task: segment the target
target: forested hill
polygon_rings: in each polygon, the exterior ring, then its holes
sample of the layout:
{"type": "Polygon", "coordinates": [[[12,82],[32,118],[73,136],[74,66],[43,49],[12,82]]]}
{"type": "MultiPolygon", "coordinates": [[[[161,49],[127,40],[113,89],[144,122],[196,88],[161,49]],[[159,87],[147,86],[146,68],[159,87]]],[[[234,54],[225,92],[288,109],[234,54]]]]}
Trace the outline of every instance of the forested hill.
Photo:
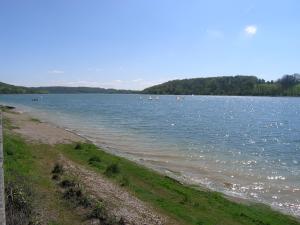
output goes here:
{"type": "Polygon", "coordinates": [[[165,83],[147,88],[142,91],[142,93],[149,94],[160,94],[193,95],[236,95],[247,96],[245,95],[254,96],[300,96],[300,74],[294,74],[292,75],[285,75],[280,79],[276,81],[266,81],[258,78],[254,76],[230,76],[218,77],[200,78],[177,80],[169,81],[165,83]]]}
{"type": "Polygon", "coordinates": [[[137,93],[137,91],[127,90],[110,89],[91,87],[70,87],[58,86],[55,86],[51,87],[42,87],[32,88],[32,89],[40,91],[47,93],[56,94],[63,93],[67,94],[86,93],[95,93],[114,94],[126,94],[137,93]]]}
{"type": "Polygon", "coordinates": [[[51,93],[56,94],[63,93],[67,94],[86,93],[100,93],[113,94],[117,93],[121,94],[138,93],[135,91],[127,90],[107,89],[101,88],[81,87],[65,87],[61,86],[55,87],[28,87],[16,86],[0,82],[0,94],[49,94],[51,93]]]}
{"type": "Polygon", "coordinates": [[[36,89],[29,88],[20,86],[16,86],[0,82],[0,94],[29,94],[36,93],[40,93],[42,92],[36,89]]]}

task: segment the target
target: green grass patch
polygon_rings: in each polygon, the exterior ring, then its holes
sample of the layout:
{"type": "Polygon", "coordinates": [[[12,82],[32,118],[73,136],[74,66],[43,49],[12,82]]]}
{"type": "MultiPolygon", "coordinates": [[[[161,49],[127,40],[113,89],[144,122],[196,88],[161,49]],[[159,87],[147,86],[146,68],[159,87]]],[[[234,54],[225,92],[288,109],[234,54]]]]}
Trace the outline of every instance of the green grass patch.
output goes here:
{"type": "Polygon", "coordinates": [[[142,200],[152,204],[157,209],[183,224],[192,224],[197,225],[201,224],[210,225],[218,224],[227,225],[243,224],[260,225],[295,225],[300,223],[292,217],[282,214],[273,210],[269,207],[261,204],[254,204],[249,205],[233,202],[222,196],[222,194],[210,191],[196,189],[190,186],[180,184],[179,182],[135,163],[124,158],[118,157],[101,150],[92,144],[80,143],[80,150],[73,145],[59,145],[58,147],[63,154],[72,160],[81,164],[102,174],[109,174],[109,178],[122,185],[142,200]],[[91,157],[101,159],[101,163],[91,163],[91,157]]]}
{"type": "Polygon", "coordinates": [[[47,224],[74,225],[78,225],[82,224],[82,217],[74,212],[65,202],[61,200],[60,196],[57,192],[57,188],[51,178],[51,170],[53,169],[54,163],[58,158],[59,153],[52,146],[46,145],[27,143],[21,138],[10,131],[6,122],[4,136],[4,165],[5,187],[7,225],[40,224],[45,224],[45,222],[50,222],[47,224]],[[39,223],[41,213],[43,216],[43,223],[39,223]]]}
{"type": "Polygon", "coordinates": [[[3,119],[3,124],[6,130],[7,129],[11,130],[15,129],[19,129],[19,127],[13,125],[9,119],[5,117],[3,119]]]}

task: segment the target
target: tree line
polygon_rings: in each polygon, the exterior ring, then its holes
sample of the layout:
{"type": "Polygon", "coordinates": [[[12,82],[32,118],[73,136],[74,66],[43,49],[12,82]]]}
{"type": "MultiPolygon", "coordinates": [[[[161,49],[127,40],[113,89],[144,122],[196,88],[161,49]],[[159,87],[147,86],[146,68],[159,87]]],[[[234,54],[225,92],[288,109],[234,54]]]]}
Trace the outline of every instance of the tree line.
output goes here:
{"type": "Polygon", "coordinates": [[[158,85],[153,86],[142,91],[142,93],[149,94],[164,94],[187,95],[226,95],[249,96],[300,96],[300,74],[294,74],[290,75],[285,75],[281,78],[275,81],[265,81],[264,79],[260,79],[255,76],[244,76],[240,75],[236,76],[211,77],[207,78],[198,78],[178,80],[169,81],[165,83],[158,85]]]}
{"type": "Polygon", "coordinates": [[[128,94],[137,93],[137,91],[127,90],[107,89],[103,88],[85,87],[66,87],[62,86],[42,87],[30,87],[16,86],[0,82],[0,94],[69,94],[90,93],[94,93],[115,94],[128,94]]]}

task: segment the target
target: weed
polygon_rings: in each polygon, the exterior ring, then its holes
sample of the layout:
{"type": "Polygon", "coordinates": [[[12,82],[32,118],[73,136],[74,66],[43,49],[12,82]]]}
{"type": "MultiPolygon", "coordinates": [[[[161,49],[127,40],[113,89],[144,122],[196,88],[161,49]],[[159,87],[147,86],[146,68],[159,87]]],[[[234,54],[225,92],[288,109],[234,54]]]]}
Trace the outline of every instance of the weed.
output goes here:
{"type": "Polygon", "coordinates": [[[79,204],[79,205],[83,206],[85,208],[91,207],[92,205],[92,199],[86,196],[83,196],[78,200],[79,204]]]}
{"type": "Polygon", "coordinates": [[[32,205],[32,201],[31,197],[32,195],[32,191],[28,184],[27,186],[21,179],[18,179],[18,181],[11,182],[7,183],[5,188],[6,198],[5,202],[6,204],[6,213],[7,225],[21,225],[30,223],[30,222],[32,215],[33,210],[32,205]]]}
{"type": "Polygon", "coordinates": [[[102,220],[102,221],[107,219],[107,213],[103,203],[102,202],[98,202],[92,211],[90,216],[92,217],[90,218],[94,218],[97,219],[102,220]]]}

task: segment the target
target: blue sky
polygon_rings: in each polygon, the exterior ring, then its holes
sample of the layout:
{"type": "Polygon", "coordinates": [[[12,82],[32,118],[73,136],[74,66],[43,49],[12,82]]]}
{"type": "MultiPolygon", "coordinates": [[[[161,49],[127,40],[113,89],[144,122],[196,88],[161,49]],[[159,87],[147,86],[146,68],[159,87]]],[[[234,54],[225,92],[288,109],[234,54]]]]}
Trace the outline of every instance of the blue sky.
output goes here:
{"type": "Polygon", "coordinates": [[[193,0],[38,0],[0,0],[0,81],[15,84],[28,86],[51,85],[84,86],[93,86],[134,89],[139,89],[172,79],[242,74],[247,75],[256,75],[267,80],[276,79],[284,74],[300,72],[300,0],[294,0],[193,0]]]}

